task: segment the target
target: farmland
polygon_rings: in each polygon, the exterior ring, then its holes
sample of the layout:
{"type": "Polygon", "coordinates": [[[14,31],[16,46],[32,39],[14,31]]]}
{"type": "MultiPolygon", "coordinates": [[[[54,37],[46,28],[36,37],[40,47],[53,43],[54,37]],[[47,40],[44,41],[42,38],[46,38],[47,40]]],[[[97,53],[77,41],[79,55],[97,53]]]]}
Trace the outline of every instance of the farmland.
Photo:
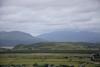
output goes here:
{"type": "MultiPolygon", "coordinates": [[[[16,67],[16,65],[24,66],[23,65],[26,67],[33,67],[34,63],[35,65],[38,64],[38,67],[45,67],[47,66],[42,66],[47,64],[52,65],[52,64],[56,67],[60,65],[61,66],[59,67],[63,67],[61,65],[66,65],[66,67],[72,67],[69,65],[74,65],[74,67],[80,67],[78,66],[84,64],[85,66],[86,67],[96,67],[93,61],[91,61],[91,54],[98,52],[99,52],[99,45],[98,47],[93,45],[92,46],[81,44],[83,43],[37,43],[39,44],[31,45],[33,44],[29,45],[18,45],[16,46],[12,49],[1,49],[0,54],[0,65],[8,65],[6,66],[10,65],[16,67]]],[[[85,44],[87,44],[86,42],[85,44]]]]}
{"type": "Polygon", "coordinates": [[[94,67],[94,65],[95,64],[91,63],[90,57],[89,59],[89,54],[66,54],[62,53],[64,54],[60,54],[54,53],[56,54],[50,53],[36,53],[24,54],[20,53],[22,54],[18,53],[14,53],[16,54],[0,54],[0,64],[10,65],[8,64],[12,65],[10,64],[16,64],[14,65],[19,64],[24,64],[32,66],[32,64],[33,64],[37,63],[41,65],[44,64],[56,64],[54,65],[64,64],[68,65],[72,64],[76,67],[78,67],[78,65],[83,63],[86,64],[86,67],[94,67]]]}

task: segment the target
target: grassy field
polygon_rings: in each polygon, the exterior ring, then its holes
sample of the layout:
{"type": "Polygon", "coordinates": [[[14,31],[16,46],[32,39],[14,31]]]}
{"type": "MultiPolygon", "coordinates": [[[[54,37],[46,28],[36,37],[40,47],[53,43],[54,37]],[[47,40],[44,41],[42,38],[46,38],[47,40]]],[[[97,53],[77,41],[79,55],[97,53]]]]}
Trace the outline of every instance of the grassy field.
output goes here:
{"type": "Polygon", "coordinates": [[[91,63],[91,61],[89,57],[91,55],[87,54],[70,54],[60,53],[62,54],[58,53],[59,54],[55,53],[30,53],[26,54],[20,53],[22,54],[18,53],[13,53],[15,54],[11,53],[9,54],[0,54],[0,64],[9,64],[7,65],[11,64],[9,65],[14,64],[25,64],[29,67],[30,66],[31,67],[33,64],[38,63],[40,65],[45,64],[49,64],[60,65],[60,64],[71,65],[72,64],[76,67],[80,66],[79,65],[84,63],[86,66],[87,67],[95,67],[93,63],[91,63]]]}
{"type": "MultiPolygon", "coordinates": [[[[95,64],[91,61],[90,56],[92,54],[100,52],[100,45],[99,47],[97,43],[97,45],[93,43],[89,43],[75,42],[48,42],[44,43],[39,43],[27,45],[20,44],[16,46],[12,49],[7,49],[1,48],[0,51],[0,65],[1,65],[24,65],[22,64],[27,65],[23,67],[33,67],[32,65],[36,64],[36,63],[41,66],[37,66],[39,67],[46,67],[42,65],[48,64],[51,65],[49,64],[53,65],[52,64],[56,65],[55,67],[60,65],[68,65],[68,67],[72,64],[73,65],[75,66],[73,67],[79,67],[79,65],[85,64],[85,67],[100,67],[100,66],[95,66],[95,64]]],[[[18,66],[13,66],[16,67],[20,67],[18,66]]],[[[19,66],[22,67],[24,66],[19,66]]],[[[6,66],[2,66],[4,67],[6,66]]],[[[61,67],[63,66],[59,66],[61,67]]]]}

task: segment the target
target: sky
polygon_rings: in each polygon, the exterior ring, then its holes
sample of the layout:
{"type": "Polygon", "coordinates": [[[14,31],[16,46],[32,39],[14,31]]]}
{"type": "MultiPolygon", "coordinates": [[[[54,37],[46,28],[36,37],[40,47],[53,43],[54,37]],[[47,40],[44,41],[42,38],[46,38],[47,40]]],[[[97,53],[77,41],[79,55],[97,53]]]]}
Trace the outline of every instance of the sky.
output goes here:
{"type": "Polygon", "coordinates": [[[35,36],[45,33],[54,31],[65,30],[83,31],[98,32],[100,32],[100,0],[0,0],[0,31],[21,31],[29,33],[35,36]]]}

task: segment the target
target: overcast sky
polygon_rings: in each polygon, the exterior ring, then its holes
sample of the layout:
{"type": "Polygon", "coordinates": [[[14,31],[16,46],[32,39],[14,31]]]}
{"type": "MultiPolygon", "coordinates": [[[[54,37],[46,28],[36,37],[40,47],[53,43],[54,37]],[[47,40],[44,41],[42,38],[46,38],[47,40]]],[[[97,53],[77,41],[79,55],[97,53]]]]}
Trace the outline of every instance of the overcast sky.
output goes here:
{"type": "Polygon", "coordinates": [[[34,36],[48,32],[50,32],[58,30],[68,30],[83,31],[87,31],[100,32],[100,0],[0,0],[0,31],[21,31],[29,33],[33,35],[34,36]]]}

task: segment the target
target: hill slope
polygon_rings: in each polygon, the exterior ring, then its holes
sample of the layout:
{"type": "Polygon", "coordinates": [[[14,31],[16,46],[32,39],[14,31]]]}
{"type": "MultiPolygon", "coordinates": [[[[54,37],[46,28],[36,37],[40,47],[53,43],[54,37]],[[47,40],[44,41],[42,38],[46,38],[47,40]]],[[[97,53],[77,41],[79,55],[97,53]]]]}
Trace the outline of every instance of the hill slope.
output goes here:
{"type": "Polygon", "coordinates": [[[73,31],[54,31],[56,32],[47,33],[37,36],[40,38],[45,39],[51,42],[95,42],[93,43],[97,42],[100,42],[100,33],[92,32],[81,31],[77,32],[73,31]]]}
{"type": "Polygon", "coordinates": [[[28,44],[35,43],[43,41],[39,38],[34,37],[27,33],[17,31],[13,31],[11,32],[0,32],[0,46],[14,46],[18,44],[28,44]]]}
{"type": "Polygon", "coordinates": [[[99,49],[100,48],[100,44],[98,43],[92,43],[78,42],[40,42],[42,43],[38,43],[27,45],[18,45],[14,47],[14,49],[21,50],[29,50],[31,49],[36,50],[34,49],[38,50],[36,49],[43,50],[83,50],[94,49],[92,50],[99,49]]]}

